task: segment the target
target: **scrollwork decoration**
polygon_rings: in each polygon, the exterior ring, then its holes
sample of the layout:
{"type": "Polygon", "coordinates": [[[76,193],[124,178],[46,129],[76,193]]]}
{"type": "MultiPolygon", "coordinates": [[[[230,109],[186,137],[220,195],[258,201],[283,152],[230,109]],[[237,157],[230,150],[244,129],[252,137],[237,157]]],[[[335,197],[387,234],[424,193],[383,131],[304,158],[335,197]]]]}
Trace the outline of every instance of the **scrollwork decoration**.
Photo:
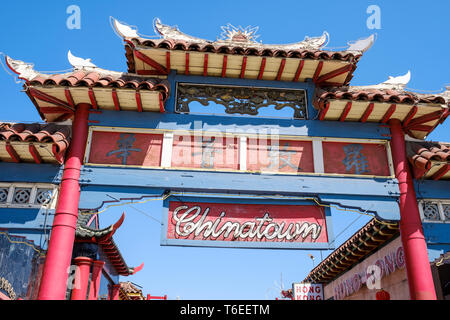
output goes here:
{"type": "Polygon", "coordinates": [[[195,101],[206,107],[212,102],[225,107],[225,113],[230,114],[237,114],[258,115],[259,109],[265,107],[274,106],[275,110],[280,110],[286,107],[293,109],[293,118],[298,119],[306,119],[306,94],[305,90],[292,90],[263,88],[241,87],[207,86],[203,85],[179,84],[177,98],[177,111],[183,113],[190,113],[189,104],[195,101]]]}

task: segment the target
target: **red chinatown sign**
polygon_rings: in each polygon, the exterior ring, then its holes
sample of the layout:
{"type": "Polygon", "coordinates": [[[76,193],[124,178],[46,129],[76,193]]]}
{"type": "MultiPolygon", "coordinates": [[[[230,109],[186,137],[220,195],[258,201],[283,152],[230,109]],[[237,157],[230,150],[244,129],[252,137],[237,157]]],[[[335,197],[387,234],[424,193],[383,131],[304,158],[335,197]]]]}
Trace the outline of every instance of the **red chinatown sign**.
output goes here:
{"type": "Polygon", "coordinates": [[[209,246],[218,247],[281,248],[329,248],[330,237],[327,226],[327,221],[330,216],[328,208],[308,202],[274,201],[259,201],[243,200],[238,203],[235,199],[203,199],[193,202],[190,198],[185,201],[174,200],[165,202],[165,214],[161,245],[209,246]]]}

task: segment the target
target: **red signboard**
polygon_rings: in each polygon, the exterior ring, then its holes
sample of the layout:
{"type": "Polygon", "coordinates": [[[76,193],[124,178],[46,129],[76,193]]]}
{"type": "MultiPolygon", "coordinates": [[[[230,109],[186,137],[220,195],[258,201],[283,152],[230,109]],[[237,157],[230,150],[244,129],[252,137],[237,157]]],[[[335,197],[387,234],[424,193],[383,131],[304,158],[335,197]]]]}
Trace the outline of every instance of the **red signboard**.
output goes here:
{"type": "Polygon", "coordinates": [[[388,153],[385,143],[365,143],[319,140],[314,149],[312,140],[290,139],[277,139],[279,136],[256,136],[214,135],[174,134],[170,139],[166,139],[162,133],[100,131],[94,130],[91,135],[90,148],[88,155],[87,162],[92,164],[116,165],[199,170],[258,172],[278,174],[329,174],[375,176],[390,176],[388,153]]]}
{"type": "Polygon", "coordinates": [[[331,142],[325,140],[322,144],[323,151],[324,169],[325,173],[351,174],[362,175],[385,176],[389,176],[390,172],[388,163],[386,146],[384,144],[366,143],[331,142]]]}
{"type": "Polygon", "coordinates": [[[314,205],[294,205],[249,203],[193,202],[169,201],[167,219],[166,240],[182,240],[189,241],[191,245],[196,245],[195,242],[205,242],[262,243],[289,243],[298,244],[325,243],[329,241],[327,230],[325,208],[314,205]]]}
{"type": "Polygon", "coordinates": [[[89,163],[98,164],[128,165],[149,166],[160,166],[161,158],[163,134],[132,133],[97,131],[92,132],[91,146],[88,161],[89,163]]]}
{"type": "Polygon", "coordinates": [[[234,137],[210,136],[174,135],[171,163],[172,167],[179,168],[192,168],[215,169],[226,169],[239,170],[239,145],[238,138],[234,137]]]}
{"type": "Polygon", "coordinates": [[[314,172],[312,144],[312,141],[288,140],[272,140],[249,138],[247,146],[248,151],[247,156],[247,169],[251,171],[288,172],[314,172]]]}

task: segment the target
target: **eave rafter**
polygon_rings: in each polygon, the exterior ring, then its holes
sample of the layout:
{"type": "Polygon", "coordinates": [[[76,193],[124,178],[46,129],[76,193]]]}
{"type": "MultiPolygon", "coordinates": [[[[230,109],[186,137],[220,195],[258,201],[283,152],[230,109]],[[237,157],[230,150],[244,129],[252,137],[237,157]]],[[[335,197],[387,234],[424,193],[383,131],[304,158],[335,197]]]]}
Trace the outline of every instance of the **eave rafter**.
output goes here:
{"type": "Polygon", "coordinates": [[[318,120],[351,121],[355,121],[363,123],[368,122],[388,123],[392,119],[399,119],[402,123],[405,132],[414,138],[422,139],[433,131],[435,127],[443,122],[449,116],[449,110],[448,106],[440,104],[432,104],[428,105],[420,104],[393,103],[389,104],[377,101],[368,101],[341,99],[327,99],[314,104],[319,110],[318,120]]]}
{"type": "Polygon", "coordinates": [[[376,250],[379,246],[388,241],[398,233],[398,224],[389,224],[373,219],[357,232],[326,258],[308,274],[304,281],[311,281],[323,283],[327,283],[338,277],[347,270],[376,250]]]}

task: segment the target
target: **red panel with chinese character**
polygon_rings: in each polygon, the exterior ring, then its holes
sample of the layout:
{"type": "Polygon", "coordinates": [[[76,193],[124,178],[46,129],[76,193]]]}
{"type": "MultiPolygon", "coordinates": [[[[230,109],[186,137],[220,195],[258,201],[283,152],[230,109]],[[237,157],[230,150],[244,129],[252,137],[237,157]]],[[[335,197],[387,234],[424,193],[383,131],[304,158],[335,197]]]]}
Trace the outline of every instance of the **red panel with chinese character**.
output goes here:
{"type": "Polygon", "coordinates": [[[160,166],[161,158],[163,135],[159,134],[133,133],[115,132],[93,131],[88,162],[95,164],[133,165],[144,166],[160,166]]]}
{"type": "Polygon", "coordinates": [[[325,173],[352,174],[363,175],[386,176],[390,176],[390,172],[388,163],[386,146],[382,144],[354,143],[332,142],[325,142],[324,140],[323,145],[324,169],[325,173]]]}
{"type": "Polygon", "coordinates": [[[271,242],[324,243],[328,242],[325,213],[324,208],[316,205],[289,205],[267,204],[224,203],[192,202],[170,201],[168,215],[167,239],[230,241],[271,242]]]}
{"type": "Polygon", "coordinates": [[[185,168],[219,169],[224,169],[239,170],[239,143],[238,138],[234,137],[210,136],[175,135],[174,135],[172,154],[172,167],[185,168]]]}
{"type": "Polygon", "coordinates": [[[287,172],[314,172],[313,156],[312,145],[312,141],[286,140],[270,140],[253,138],[249,138],[247,143],[248,147],[247,160],[247,169],[251,171],[287,172]]]}

